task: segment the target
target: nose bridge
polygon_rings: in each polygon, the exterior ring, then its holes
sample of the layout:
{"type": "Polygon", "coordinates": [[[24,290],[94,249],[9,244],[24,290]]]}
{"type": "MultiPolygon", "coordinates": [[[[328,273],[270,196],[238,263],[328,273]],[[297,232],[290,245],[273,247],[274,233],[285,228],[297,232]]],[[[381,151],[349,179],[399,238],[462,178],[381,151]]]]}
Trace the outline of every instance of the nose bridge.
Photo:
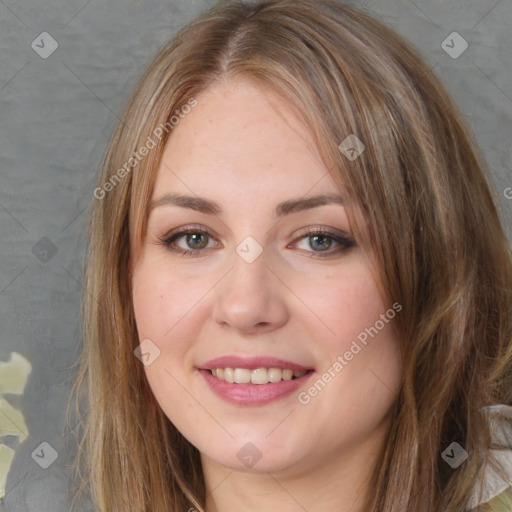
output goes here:
{"type": "Polygon", "coordinates": [[[230,270],[219,285],[215,299],[214,318],[219,324],[230,325],[235,329],[248,331],[264,326],[269,329],[277,327],[287,320],[287,311],[282,286],[269,266],[268,254],[256,240],[248,237],[237,246],[230,260],[230,270]]]}

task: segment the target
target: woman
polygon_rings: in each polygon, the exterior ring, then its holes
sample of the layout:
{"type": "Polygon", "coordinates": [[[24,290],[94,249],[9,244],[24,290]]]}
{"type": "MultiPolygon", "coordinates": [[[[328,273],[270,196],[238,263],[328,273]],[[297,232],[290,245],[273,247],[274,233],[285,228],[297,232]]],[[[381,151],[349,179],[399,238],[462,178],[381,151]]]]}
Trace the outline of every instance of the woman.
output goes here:
{"type": "Polygon", "coordinates": [[[85,464],[93,500],[100,511],[323,510],[385,512],[492,510],[494,496],[506,503],[510,413],[512,401],[512,268],[509,248],[488,184],[490,179],[470,130],[444,87],[409,44],[369,15],[335,1],[275,0],[248,5],[238,2],[223,2],[185,28],[161,50],[141,80],[112,139],[92,206],[84,302],[85,342],[75,392],[88,387],[88,411],[77,465],[85,464]]]}

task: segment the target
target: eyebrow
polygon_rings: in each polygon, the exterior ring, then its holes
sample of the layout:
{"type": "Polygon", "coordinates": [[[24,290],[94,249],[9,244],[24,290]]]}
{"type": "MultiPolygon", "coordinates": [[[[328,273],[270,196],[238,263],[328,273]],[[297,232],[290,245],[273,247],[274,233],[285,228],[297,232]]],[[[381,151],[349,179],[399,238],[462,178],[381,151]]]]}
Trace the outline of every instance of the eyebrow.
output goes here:
{"type": "MultiPolygon", "coordinates": [[[[222,209],[218,203],[208,199],[196,196],[191,196],[167,193],[155,200],[150,201],[148,209],[148,214],[158,207],[172,205],[190,209],[206,214],[214,215],[218,215],[222,213],[222,209]]],[[[331,204],[339,204],[343,205],[343,201],[342,197],[331,194],[323,194],[304,198],[292,199],[279,203],[275,209],[275,213],[276,217],[283,217],[291,213],[302,211],[320,206],[331,204]]]]}

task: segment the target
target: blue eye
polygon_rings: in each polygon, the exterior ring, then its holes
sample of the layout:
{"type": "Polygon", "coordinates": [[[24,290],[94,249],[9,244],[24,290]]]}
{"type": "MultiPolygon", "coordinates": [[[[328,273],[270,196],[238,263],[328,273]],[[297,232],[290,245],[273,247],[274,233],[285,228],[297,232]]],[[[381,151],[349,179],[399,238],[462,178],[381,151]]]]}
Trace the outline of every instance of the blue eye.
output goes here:
{"type": "Polygon", "coordinates": [[[354,239],[347,236],[342,236],[323,229],[314,231],[310,231],[298,239],[301,240],[308,240],[307,246],[312,249],[314,253],[326,253],[329,255],[336,254],[356,245],[354,239]],[[333,245],[336,247],[332,250],[333,245]]]}
{"type": "MultiPolygon", "coordinates": [[[[317,228],[312,230],[308,231],[298,238],[298,241],[307,240],[307,247],[308,247],[314,250],[312,251],[305,250],[312,253],[310,257],[317,257],[324,258],[342,253],[356,245],[355,240],[350,236],[332,232],[324,228],[317,228]]],[[[296,241],[293,245],[299,245],[296,241]]]]}
{"type": "Polygon", "coordinates": [[[208,243],[207,239],[212,236],[206,231],[194,228],[188,228],[176,232],[168,236],[159,239],[171,252],[188,256],[201,256],[204,249],[206,249],[208,243]],[[187,246],[193,248],[190,250],[185,249],[176,246],[176,242],[183,237],[187,246]]]}
{"type": "MultiPolygon", "coordinates": [[[[202,256],[205,250],[213,247],[208,247],[208,241],[214,237],[207,231],[193,227],[187,227],[165,236],[159,237],[160,243],[164,245],[168,250],[174,253],[193,257],[202,256]],[[188,249],[178,246],[177,243],[180,239],[184,239],[185,244],[188,249]]],[[[311,253],[311,257],[329,257],[343,252],[356,245],[355,241],[352,237],[343,235],[321,228],[316,228],[302,234],[292,245],[297,245],[297,241],[309,239],[308,247],[313,250],[301,249],[311,253]]]]}

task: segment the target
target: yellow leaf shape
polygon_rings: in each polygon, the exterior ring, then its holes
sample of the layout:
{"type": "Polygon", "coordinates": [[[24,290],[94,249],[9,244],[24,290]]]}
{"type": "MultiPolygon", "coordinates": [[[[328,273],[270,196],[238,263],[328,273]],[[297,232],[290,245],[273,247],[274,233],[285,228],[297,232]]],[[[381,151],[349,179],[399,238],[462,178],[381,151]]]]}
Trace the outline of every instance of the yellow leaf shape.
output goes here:
{"type": "Polygon", "coordinates": [[[10,360],[6,362],[0,361],[0,395],[8,393],[19,395],[23,394],[28,377],[32,370],[32,366],[30,362],[21,355],[13,351],[10,355],[10,360]]]}
{"type": "Polygon", "coordinates": [[[5,399],[1,398],[0,401],[0,436],[11,435],[19,437],[19,442],[23,442],[28,435],[28,430],[22,413],[9,404],[5,399]]]}
{"type": "Polygon", "coordinates": [[[0,502],[3,502],[5,495],[5,491],[7,476],[13,460],[14,459],[15,451],[3,444],[0,444],[0,502]]]}

